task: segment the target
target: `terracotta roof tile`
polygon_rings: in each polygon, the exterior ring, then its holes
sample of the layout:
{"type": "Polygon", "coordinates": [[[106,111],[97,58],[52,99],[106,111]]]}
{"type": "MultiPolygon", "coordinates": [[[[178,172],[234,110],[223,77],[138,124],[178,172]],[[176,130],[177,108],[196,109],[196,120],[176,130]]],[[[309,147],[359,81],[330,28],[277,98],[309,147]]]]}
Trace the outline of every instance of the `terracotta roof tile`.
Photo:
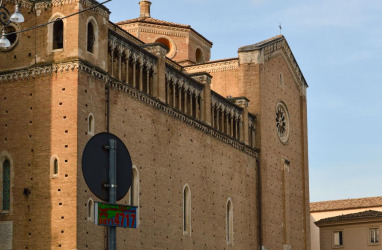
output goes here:
{"type": "Polygon", "coordinates": [[[317,225],[327,223],[338,222],[351,221],[369,219],[376,219],[381,218],[382,220],[382,212],[378,211],[370,210],[366,211],[364,211],[362,212],[349,214],[332,217],[322,219],[316,222],[317,225]]]}
{"type": "Polygon", "coordinates": [[[377,207],[382,206],[382,196],[378,197],[373,197],[354,199],[338,200],[328,201],[318,202],[314,202],[310,203],[310,212],[334,211],[337,210],[347,210],[351,209],[364,208],[377,207]]]}

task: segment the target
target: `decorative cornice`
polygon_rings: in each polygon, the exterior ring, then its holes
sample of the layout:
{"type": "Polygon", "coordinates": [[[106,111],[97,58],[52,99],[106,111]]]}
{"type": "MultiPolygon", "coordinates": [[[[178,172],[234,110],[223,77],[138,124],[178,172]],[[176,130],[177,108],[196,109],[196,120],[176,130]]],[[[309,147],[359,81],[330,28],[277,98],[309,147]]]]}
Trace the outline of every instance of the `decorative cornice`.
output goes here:
{"type": "Polygon", "coordinates": [[[101,80],[105,85],[109,85],[114,89],[125,93],[130,97],[135,99],[164,113],[176,119],[180,120],[193,127],[220,140],[221,141],[258,159],[259,155],[258,150],[250,147],[232,138],[197,120],[142,92],[129,85],[119,81],[117,79],[113,78],[106,73],[93,67],[82,61],[78,60],[69,62],[40,66],[35,66],[30,68],[18,70],[13,72],[6,72],[0,73],[0,84],[8,82],[26,79],[36,78],[40,76],[50,76],[54,74],[78,71],[83,72],[101,80]]]}
{"type": "Polygon", "coordinates": [[[166,26],[166,29],[163,28],[163,26],[153,24],[141,23],[138,24],[136,23],[132,24],[128,24],[122,25],[119,26],[128,32],[134,32],[139,33],[137,32],[151,33],[155,34],[171,36],[180,37],[187,37],[187,33],[188,31],[187,29],[174,27],[166,26]]]}
{"type": "MultiPolygon", "coordinates": [[[[89,8],[97,4],[98,3],[90,0],[50,0],[52,1],[47,1],[39,2],[34,5],[35,6],[35,10],[41,10],[50,8],[55,7],[59,7],[67,5],[70,5],[78,3],[82,5],[82,8],[89,8]]],[[[108,19],[110,13],[107,9],[107,8],[99,6],[92,10],[94,11],[98,14],[108,19]]]]}
{"type": "Polygon", "coordinates": [[[221,61],[213,62],[209,62],[202,64],[195,65],[189,66],[185,66],[184,69],[187,73],[194,73],[204,71],[210,73],[216,72],[227,71],[235,70],[239,68],[239,61],[237,58],[233,58],[235,59],[221,61]]]}

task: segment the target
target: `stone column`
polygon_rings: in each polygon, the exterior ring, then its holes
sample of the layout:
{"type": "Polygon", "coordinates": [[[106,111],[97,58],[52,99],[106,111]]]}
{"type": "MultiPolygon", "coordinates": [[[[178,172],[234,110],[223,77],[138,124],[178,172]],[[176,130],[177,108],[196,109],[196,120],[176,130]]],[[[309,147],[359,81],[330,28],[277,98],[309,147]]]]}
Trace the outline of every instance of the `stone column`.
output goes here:
{"type": "Polygon", "coordinates": [[[187,107],[188,102],[187,97],[188,95],[187,91],[188,93],[187,89],[185,89],[184,94],[184,113],[187,114],[188,114],[188,105],[187,107]]]}
{"type": "Polygon", "coordinates": [[[143,91],[143,76],[144,60],[142,59],[139,61],[140,65],[140,70],[139,85],[139,90],[142,91],[143,91]]]}
{"type": "Polygon", "coordinates": [[[147,79],[146,86],[147,84],[146,91],[147,89],[147,94],[150,95],[150,70],[148,66],[147,69],[147,73],[146,71],[147,75],[147,77],[146,81],[147,79]]]}
{"type": "Polygon", "coordinates": [[[127,52],[126,55],[126,83],[129,83],[129,61],[130,63],[129,56],[129,52],[127,52]]]}
{"type": "Polygon", "coordinates": [[[121,81],[122,79],[122,54],[123,52],[121,47],[119,47],[118,50],[118,80],[121,81]]]}

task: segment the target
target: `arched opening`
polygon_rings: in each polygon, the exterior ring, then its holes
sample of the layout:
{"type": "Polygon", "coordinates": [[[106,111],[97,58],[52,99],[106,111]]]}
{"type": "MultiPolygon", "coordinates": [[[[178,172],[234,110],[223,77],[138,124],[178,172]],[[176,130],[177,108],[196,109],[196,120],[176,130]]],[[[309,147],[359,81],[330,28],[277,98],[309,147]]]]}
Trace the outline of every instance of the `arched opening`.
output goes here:
{"type": "MultiPolygon", "coordinates": [[[[7,35],[7,38],[10,42],[12,48],[12,46],[15,42],[16,44],[18,34],[10,34],[12,35],[7,35]]],[[[9,24],[6,28],[5,26],[5,33],[8,34],[15,32],[16,32],[16,28],[14,26],[10,25],[9,24]]]]}
{"type": "Polygon", "coordinates": [[[184,188],[183,193],[183,234],[186,235],[191,235],[191,196],[189,188],[187,184],[184,188]]]}
{"type": "Polygon", "coordinates": [[[94,135],[95,128],[93,127],[95,126],[94,123],[94,118],[93,114],[89,114],[88,119],[88,134],[90,135],[94,135]]]}
{"type": "Polygon", "coordinates": [[[59,18],[54,22],[53,27],[53,50],[60,49],[64,48],[63,47],[64,37],[64,25],[63,21],[59,18]]]}
{"type": "Polygon", "coordinates": [[[134,166],[132,173],[132,181],[130,189],[130,205],[137,206],[138,206],[139,196],[139,178],[138,171],[134,166]]]}
{"type": "Polygon", "coordinates": [[[92,22],[88,22],[87,33],[87,51],[91,53],[95,53],[94,52],[95,39],[94,26],[92,22]]]}
{"type": "Polygon", "coordinates": [[[170,52],[171,50],[171,42],[167,39],[163,37],[159,38],[154,42],[159,43],[161,43],[167,47],[170,52]]]}
{"type": "Polygon", "coordinates": [[[204,56],[202,50],[199,48],[197,48],[196,51],[196,56],[195,54],[196,62],[198,63],[202,63],[206,62],[204,60],[204,56]]]}
{"type": "Polygon", "coordinates": [[[89,221],[92,221],[94,217],[94,200],[93,202],[92,198],[90,198],[87,203],[87,217],[89,221]]]}
{"type": "Polygon", "coordinates": [[[2,164],[2,205],[1,210],[4,211],[8,211],[10,210],[11,200],[11,165],[9,160],[7,159],[5,159],[2,164]]]}
{"type": "Polygon", "coordinates": [[[232,203],[230,199],[228,199],[226,207],[226,238],[227,244],[232,244],[233,242],[233,208],[232,203]]]}

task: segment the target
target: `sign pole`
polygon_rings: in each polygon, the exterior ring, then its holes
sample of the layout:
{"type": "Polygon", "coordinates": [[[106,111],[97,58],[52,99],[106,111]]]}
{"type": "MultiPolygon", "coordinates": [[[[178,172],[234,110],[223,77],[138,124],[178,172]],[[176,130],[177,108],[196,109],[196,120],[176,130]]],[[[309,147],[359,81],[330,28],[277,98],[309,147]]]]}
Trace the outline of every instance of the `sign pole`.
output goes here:
{"type": "MultiPolygon", "coordinates": [[[[109,192],[109,203],[111,204],[115,204],[116,202],[116,191],[117,187],[116,182],[116,164],[117,156],[116,158],[117,148],[117,144],[116,140],[112,139],[109,139],[109,192]]],[[[109,227],[109,250],[116,250],[116,227],[110,226],[109,227]]]]}

